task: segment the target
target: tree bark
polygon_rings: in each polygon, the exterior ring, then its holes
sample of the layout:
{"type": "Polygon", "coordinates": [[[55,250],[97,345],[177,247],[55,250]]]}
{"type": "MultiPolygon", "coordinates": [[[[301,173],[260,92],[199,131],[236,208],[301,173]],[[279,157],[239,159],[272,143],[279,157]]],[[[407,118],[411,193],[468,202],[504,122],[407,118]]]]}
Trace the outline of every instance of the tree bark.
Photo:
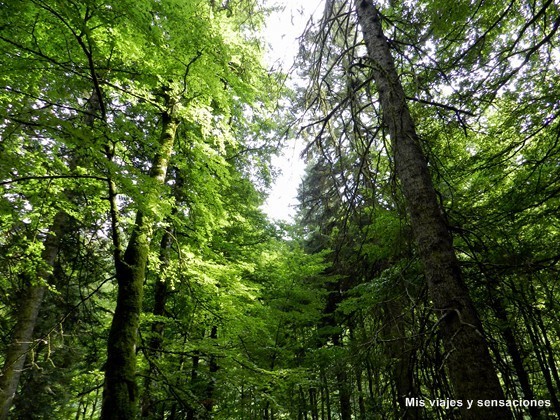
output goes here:
{"type": "Polygon", "coordinates": [[[362,372],[361,367],[356,367],[356,383],[358,395],[358,405],[360,414],[359,418],[361,419],[359,420],[367,420],[365,401],[363,393],[362,378],[362,372]]]}
{"type": "MultiPolygon", "coordinates": [[[[124,420],[136,418],[137,412],[138,393],[136,383],[136,346],[142,303],[145,272],[152,232],[153,220],[143,210],[138,210],[132,233],[124,254],[116,245],[115,254],[116,277],[118,286],[116,307],[109,334],[101,419],[106,420],[124,420]]],[[[155,180],[158,186],[164,183],[169,161],[173,148],[178,123],[171,110],[162,114],[162,133],[160,137],[160,149],[153,162],[150,173],[151,178],[155,180]]],[[[156,191],[148,191],[148,202],[155,205],[159,197],[156,191]]]]}
{"type": "Polygon", "coordinates": [[[482,330],[481,322],[463,281],[459,264],[455,254],[451,238],[431,180],[426,159],[405,99],[405,95],[389,48],[389,44],[383,33],[379,13],[371,0],[355,0],[355,8],[370,60],[373,64],[373,76],[379,93],[384,125],[388,128],[392,144],[396,174],[401,183],[410,216],[413,232],[423,266],[430,297],[440,318],[439,324],[447,353],[447,367],[456,399],[463,401],[462,416],[466,419],[511,419],[511,412],[505,407],[478,407],[477,400],[504,400],[504,394],[494,368],[482,330]],[[475,400],[472,409],[467,409],[466,400],[475,400]]]}
{"type": "Polygon", "coordinates": [[[550,372],[550,368],[547,363],[542,344],[538,337],[537,329],[533,312],[527,309],[523,308],[521,310],[525,322],[526,329],[533,346],[533,351],[543,375],[544,380],[549,393],[549,397],[556,415],[560,417],[560,401],[557,396],[557,392],[554,386],[553,379],[550,372]]]}

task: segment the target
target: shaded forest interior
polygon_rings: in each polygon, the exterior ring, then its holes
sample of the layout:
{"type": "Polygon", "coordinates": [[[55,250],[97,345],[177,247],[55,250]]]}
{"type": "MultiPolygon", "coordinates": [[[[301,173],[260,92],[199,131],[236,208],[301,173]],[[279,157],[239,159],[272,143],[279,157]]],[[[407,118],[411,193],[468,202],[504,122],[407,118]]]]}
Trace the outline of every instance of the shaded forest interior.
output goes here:
{"type": "Polygon", "coordinates": [[[494,419],[560,418],[560,34],[560,5],[553,0],[470,1],[400,0],[325,0],[302,34],[294,68],[287,74],[265,65],[266,17],[277,5],[259,0],[7,0],[0,7],[0,419],[239,419],[243,420],[494,419]],[[293,222],[270,221],[261,209],[276,175],[270,160],[295,141],[305,142],[306,173],[298,189],[298,212],[293,222]]]}

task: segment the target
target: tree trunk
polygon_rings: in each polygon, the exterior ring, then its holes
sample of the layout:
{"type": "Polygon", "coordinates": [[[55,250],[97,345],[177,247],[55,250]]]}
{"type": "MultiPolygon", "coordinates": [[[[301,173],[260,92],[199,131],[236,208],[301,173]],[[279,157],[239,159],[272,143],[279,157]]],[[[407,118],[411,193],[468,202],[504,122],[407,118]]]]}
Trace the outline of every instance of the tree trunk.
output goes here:
{"type": "Polygon", "coordinates": [[[526,329],[533,346],[533,351],[542,372],[549,394],[550,400],[557,416],[560,416],[560,401],[557,396],[556,390],[554,386],[552,377],[550,373],[550,369],[546,361],[546,357],[542,348],[542,344],[537,335],[537,328],[534,324],[535,320],[532,312],[525,309],[521,309],[525,323],[526,329]]]}
{"type": "Polygon", "coordinates": [[[40,285],[28,285],[22,292],[23,296],[17,309],[17,321],[14,329],[14,333],[8,349],[0,380],[0,402],[1,406],[0,410],[0,419],[4,420],[8,418],[8,414],[18,387],[19,381],[25,362],[27,353],[33,340],[33,333],[36,323],[40,307],[46,290],[46,286],[40,285]]]}
{"type": "MultiPolygon", "coordinates": [[[[343,420],[351,420],[352,416],[351,396],[350,385],[346,363],[343,358],[335,368],[336,370],[336,379],[339,393],[340,413],[340,418],[343,420]]],[[[340,334],[333,334],[332,339],[335,347],[343,347],[342,338],[340,334]]]]}
{"type": "Polygon", "coordinates": [[[359,418],[361,419],[359,420],[366,420],[367,416],[366,417],[366,412],[365,401],[363,392],[362,379],[362,374],[361,367],[357,367],[356,370],[356,383],[358,395],[358,405],[360,414],[359,418]]]}
{"type": "MultiPolygon", "coordinates": [[[[138,394],[136,383],[136,346],[142,303],[144,277],[152,231],[153,220],[142,211],[138,210],[133,230],[124,255],[116,245],[115,249],[115,264],[118,289],[116,307],[109,334],[101,419],[126,420],[136,418],[138,394]]],[[[162,185],[165,180],[168,164],[173,148],[178,121],[172,115],[172,111],[162,114],[162,133],[160,137],[160,150],[154,159],[150,173],[151,178],[155,180],[157,185],[162,185]]],[[[158,196],[157,191],[148,191],[148,204],[157,204],[158,196]]]]}
{"type": "Polygon", "coordinates": [[[326,420],[332,420],[331,408],[330,399],[330,390],[328,384],[328,380],[326,374],[322,368],[320,368],[321,393],[322,397],[322,419],[325,419],[324,407],[326,410],[326,420]]]}
{"type": "Polygon", "coordinates": [[[418,393],[415,386],[413,375],[415,351],[406,335],[406,329],[403,312],[403,305],[400,298],[394,298],[383,304],[383,308],[385,325],[381,332],[384,342],[384,349],[391,363],[392,372],[397,394],[396,400],[400,407],[401,412],[398,418],[409,420],[420,418],[419,407],[413,406],[408,407],[406,403],[406,398],[418,398],[418,393]]]}
{"type": "MultiPolygon", "coordinates": [[[[151,329],[152,335],[148,341],[148,347],[145,351],[149,364],[144,383],[144,388],[141,405],[142,409],[142,417],[152,418],[154,415],[155,405],[155,401],[153,393],[153,383],[152,378],[157,372],[154,361],[159,357],[163,344],[164,322],[157,320],[152,323],[151,329]]],[[[153,315],[160,317],[164,316],[166,303],[168,295],[168,286],[165,278],[156,278],[154,286],[154,300],[153,315]]],[[[172,233],[169,231],[165,231],[160,243],[160,254],[159,258],[162,265],[160,269],[164,270],[169,263],[169,255],[172,243],[172,233]]]]}
{"type": "Polygon", "coordinates": [[[450,235],[434,190],[428,167],[405,97],[387,41],[383,33],[379,13],[371,0],[355,0],[355,7],[369,56],[373,64],[373,75],[379,94],[384,124],[389,130],[393,149],[396,174],[401,183],[410,216],[413,232],[423,266],[430,297],[440,318],[439,323],[447,353],[447,367],[456,399],[463,401],[462,416],[467,419],[511,419],[511,413],[507,408],[495,407],[478,407],[477,400],[504,400],[504,395],[495,371],[482,330],[482,326],[463,280],[450,235]],[[467,400],[475,400],[472,409],[467,409],[467,400]]]}
{"type": "MultiPolygon", "coordinates": [[[[7,419],[16,392],[27,355],[33,341],[33,334],[37,321],[39,312],[47,286],[46,286],[50,273],[43,269],[35,279],[26,279],[29,283],[23,289],[16,315],[17,320],[14,329],[14,333],[9,346],[0,378],[0,419],[7,419]]],[[[68,217],[65,212],[58,212],[55,216],[53,223],[45,240],[42,255],[42,259],[49,267],[53,267],[58,253],[60,238],[65,234],[68,217]]]]}
{"type": "MultiPolygon", "coordinates": [[[[524,365],[522,356],[519,350],[519,346],[515,337],[513,329],[509,326],[510,322],[507,312],[502,304],[501,299],[496,296],[492,301],[492,305],[497,319],[503,323],[502,332],[506,346],[517,376],[523,395],[524,399],[529,400],[533,400],[534,396],[530,382],[528,373],[524,365]]],[[[528,408],[528,410],[532,418],[540,418],[540,411],[538,407],[532,406],[528,408]]]]}
{"type": "Polygon", "coordinates": [[[317,400],[317,389],[313,387],[309,389],[309,396],[311,412],[312,420],[319,420],[319,416],[317,400]]]}
{"type": "MultiPolygon", "coordinates": [[[[213,375],[220,369],[216,361],[216,358],[214,354],[210,354],[208,362],[209,374],[209,378],[205,390],[203,404],[205,411],[204,418],[211,418],[213,408],[215,403],[214,398],[214,393],[216,381],[216,377],[213,375]]],[[[210,334],[210,339],[215,340],[217,339],[217,326],[212,326],[210,334]]]]}

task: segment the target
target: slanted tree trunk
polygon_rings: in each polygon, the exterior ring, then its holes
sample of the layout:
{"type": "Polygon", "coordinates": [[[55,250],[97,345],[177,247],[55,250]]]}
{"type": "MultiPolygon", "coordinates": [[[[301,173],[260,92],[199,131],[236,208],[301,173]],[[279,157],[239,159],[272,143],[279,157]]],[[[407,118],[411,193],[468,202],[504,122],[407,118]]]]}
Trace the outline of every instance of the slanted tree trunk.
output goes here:
{"type": "MultiPolygon", "coordinates": [[[[132,233],[124,254],[119,248],[119,240],[115,245],[115,260],[116,276],[118,287],[116,307],[109,334],[101,419],[127,420],[135,418],[137,414],[138,396],[136,381],[136,346],[142,303],[144,278],[152,231],[153,220],[141,208],[137,213],[132,233]]],[[[160,148],[152,164],[150,175],[158,186],[164,183],[169,161],[173,148],[178,122],[171,109],[162,115],[162,132],[160,138],[160,148]]],[[[157,191],[148,191],[148,204],[156,204],[159,199],[157,191]]],[[[116,211],[113,203],[112,214],[116,211]]]]}
{"type": "MultiPolygon", "coordinates": [[[[26,359],[27,354],[33,342],[33,335],[41,305],[45,294],[50,273],[47,269],[43,268],[37,274],[36,278],[32,279],[26,278],[26,284],[23,288],[16,313],[16,323],[13,336],[6,355],[0,378],[0,419],[7,419],[19,382],[26,359]]],[[[65,212],[61,211],[55,215],[53,222],[45,239],[41,258],[47,267],[54,267],[59,248],[60,239],[67,233],[69,216],[65,212]]]]}
{"type": "MultiPolygon", "coordinates": [[[[33,340],[33,335],[37,321],[40,308],[44,298],[50,274],[48,270],[42,268],[35,279],[26,279],[27,283],[24,287],[16,315],[16,323],[13,335],[0,376],[0,420],[7,419],[17,389],[28,351],[33,340]]],[[[55,261],[59,251],[61,238],[70,231],[69,223],[71,219],[62,209],[56,213],[44,242],[44,247],[41,257],[47,267],[54,268],[55,261]]],[[[99,93],[94,89],[88,103],[88,111],[83,118],[86,126],[93,127],[95,114],[99,112],[99,93]]],[[[78,164],[78,159],[72,155],[69,160],[69,170],[75,170],[78,164]]],[[[65,191],[65,195],[67,199],[72,199],[72,191],[65,191]]]]}
{"type": "Polygon", "coordinates": [[[27,353],[33,340],[33,333],[36,323],[40,307],[46,290],[46,286],[39,284],[30,284],[23,291],[16,314],[17,320],[14,329],[14,333],[7,351],[6,357],[0,378],[0,419],[7,419],[9,411],[12,405],[13,399],[17,390],[22,370],[25,363],[27,353]]]}
{"type": "Polygon", "coordinates": [[[523,316],[526,330],[533,345],[534,354],[541,369],[549,394],[548,398],[549,398],[556,414],[560,416],[560,401],[558,398],[556,389],[554,385],[550,370],[550,367],[546,360],[542,343],[538,336],[537,327],[535,324],[534,312],[525,305],[525,308],[521,308],[521,312],[523,316]]]}
{"type": "Polygon", "coordinates": [[[462,416],[467,419],[511,419],[511,413],[507,408],[495,407],[491,408],[477,407],[476,400],[503,400],[504,394],[494,368],[478,315],[462,279],[460,267],[454,251],[452,240],[435,193],[425,157],[414,125],[387,41],[383,33],[379,13],[371,0],[355,0],[354,4],[369,56],[373,64],[373,76],[379,93],[384,125],[388,128],[392,143],[396,174],[401,183],[410,216],[412,227],[428,286],[429,295],[440,318],[439,324],[447,353],[447,367],[456,399],[462,400],[464,404],[461,410],[462,416]],[[467,409],[466,400],[475,400],[471,409],[467,409]]]}

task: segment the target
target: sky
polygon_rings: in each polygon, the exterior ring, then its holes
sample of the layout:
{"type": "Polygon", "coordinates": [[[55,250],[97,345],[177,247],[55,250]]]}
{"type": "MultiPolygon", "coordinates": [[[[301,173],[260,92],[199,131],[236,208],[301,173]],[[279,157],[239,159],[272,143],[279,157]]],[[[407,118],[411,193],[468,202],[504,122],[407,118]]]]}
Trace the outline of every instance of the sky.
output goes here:
{"type": "MultiPolygon", "coordinates": [[[[266,56],[268,64],[276,68],[281,67],[282,71],[287,72],[291,68],[299,47],[298,38],[303,32],[308,21],[312,14],[320,10],[321,0],[310,0],[302,2],[301,0],[284,0],[275,3],[282,6],[284,10],[273,13],[268,19],[265,34],[266,41],[269,45],[269,50],[266,56]]],[[[305,164],[300,156],[304,146],[301,139],[288,139],[280,156],[273,159],[273,166],[280,169],[281,173],[276,180],[263,209],[270,218],[283,221],[291,221],[295,214],[297,202],[296,198],[297,190],[304,172],[305,164]]]]}

